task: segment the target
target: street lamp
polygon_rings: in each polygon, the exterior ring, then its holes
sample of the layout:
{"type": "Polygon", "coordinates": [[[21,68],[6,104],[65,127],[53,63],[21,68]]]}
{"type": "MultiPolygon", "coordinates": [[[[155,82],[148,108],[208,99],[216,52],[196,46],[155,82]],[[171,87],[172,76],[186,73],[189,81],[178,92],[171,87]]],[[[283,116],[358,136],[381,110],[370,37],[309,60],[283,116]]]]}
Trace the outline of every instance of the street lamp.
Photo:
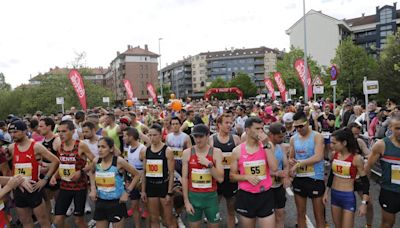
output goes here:
{"type": "Polygon", "coordinates": [[[159,64],[160,80],[161,81],[160,84],[161,99],[161,103],[163,103],[163,77],[162,73],[161,60],[161,45],[160,47],[161,40],[164,38],[160,38],[158,39],[159,49],[159,64]]]}
{"type": "Polygon", "coordinates": [[[308,76],[307,54],[307,44],[306,27],[306,23],[305,6],[305,0],[303,0],[303,13],[304,31],[304,79],[305,77],[304,84],[304,100],[306,104],[308,101],[308,76]]]}

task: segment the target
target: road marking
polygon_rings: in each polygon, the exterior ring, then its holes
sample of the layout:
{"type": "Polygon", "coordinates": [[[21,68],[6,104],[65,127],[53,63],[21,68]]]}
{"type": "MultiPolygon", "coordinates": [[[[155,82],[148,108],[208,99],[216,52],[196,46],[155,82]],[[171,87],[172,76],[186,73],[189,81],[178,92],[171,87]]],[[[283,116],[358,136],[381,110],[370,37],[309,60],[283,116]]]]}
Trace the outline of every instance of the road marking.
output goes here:
{"type": "Polygon", "coordinates": [[[286,187],[286,191],[289,196],[293,196],[294,195],[291,189],[290,188],[289,186],[287,189],[286,187]]]}
{"type": "Polygon", "coordinates": [[[306,222],[307,228],[314,228],[314,226],[308,216],[306,214],[306,222]]]}

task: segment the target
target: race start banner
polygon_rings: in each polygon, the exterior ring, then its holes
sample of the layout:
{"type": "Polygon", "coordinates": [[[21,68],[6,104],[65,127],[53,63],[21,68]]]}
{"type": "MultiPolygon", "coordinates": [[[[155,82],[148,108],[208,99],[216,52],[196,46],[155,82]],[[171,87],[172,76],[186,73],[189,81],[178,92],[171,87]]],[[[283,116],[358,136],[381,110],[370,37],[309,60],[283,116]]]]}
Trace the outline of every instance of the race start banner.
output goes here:
{"type": "Polygon", "coordinates": [[[266,88],[268,89],[268,93],[271,95],[271,99],[275,100],[276,98],[274,88],[274,86],[271,79],[266,77],[264,80],[266,88]]]}
{"type": "Polygon", "coordinates": [[[131,84],[129,80],[125,79],[123,81],[126,91],[128,100],[129,99],[132,100],[134,96],[131,84]]]}
{"type": "Polygon", "coordinates": [[[68,77],[79,99],[82,109],[86,111],[87,107],[86,100],[86,95],[84,85],[82,78],[80,74],[76,69],[72,69],[69,74],[68,77]]]}
{"type": "Polygon", "coordinates": [[[304,74],[304,59],[297,59],[294,64],[299,80],[302,82],[303,88],[306,84],[305,82],[307,82],[307,87],[308,96],[310,99],[313,95],[313,90],[312,86],[310,70],[309,66],[308,65],[307,78],[304,74]]]}
{"type": "Polygon", "coordinates": [[[148,81],[147,85],[147,89],[150,95],[153,100],[154,103],[157,103],[157,96],[154,86],[150,83],[148,81]]]}
{"type": "Polygon", "coordinates": [[[279,90],[279,93],[280,91],[282,101],[285,102],[287,101],[286,94],[285,82],[283,80],[280,72],[275,72],[274,74],[274,78],[279,90]]]}

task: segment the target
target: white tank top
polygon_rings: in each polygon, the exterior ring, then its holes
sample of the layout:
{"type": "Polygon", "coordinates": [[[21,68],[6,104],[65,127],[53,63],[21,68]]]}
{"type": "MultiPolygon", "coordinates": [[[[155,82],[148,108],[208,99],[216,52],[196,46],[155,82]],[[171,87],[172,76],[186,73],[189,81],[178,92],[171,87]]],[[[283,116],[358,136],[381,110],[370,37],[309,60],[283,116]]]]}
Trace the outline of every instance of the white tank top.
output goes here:
{"type": "Polygon", "coordinates": [[[167,135],[167,139],[166,142],[167,146],[171,147],[172,148],[177,148],[184,149],[185,141],[187,134],[182,132],[178,135],[173,134],[175,133],[170,133],[167,135]]]}
{"type": "Polygon", "coordinates": [[[143,163],[140,159],[140,151],[145,147],[143,144],[139,144],[139,145],[134,151],[129,145],[128,152],[128,163],[134,167],[138,170],[143,170],[143,163]]]}
{"type": "MultiPolygon", "coordinates": [[[[87,139],[84,140],[84,141],[88,146],[90,150],[96,158],[97,157],[99,156],[98,141],[94,143],[92,143],[87,139]]],[[[99,137],[98,140],[100,140],[101,136],[97,136],[99,137]]]]}

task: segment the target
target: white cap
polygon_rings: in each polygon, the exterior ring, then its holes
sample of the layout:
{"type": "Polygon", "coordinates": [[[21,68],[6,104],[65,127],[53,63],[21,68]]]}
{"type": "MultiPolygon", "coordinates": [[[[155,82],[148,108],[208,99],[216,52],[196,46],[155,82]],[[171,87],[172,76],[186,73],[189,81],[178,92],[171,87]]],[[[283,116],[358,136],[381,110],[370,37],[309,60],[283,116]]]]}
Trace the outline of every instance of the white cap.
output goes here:
{"type": "Polygon", "coordinates": [[[290,112],[286,113],[285,113],[282,118],[283,122],[285,123],[289,122],[293,122],[293,119],[294,113],[290,112]]]}
{"type": "Polygon", "coordinates": [[[63,121],[68,120],[72,120],[72,117],[70,115],[67,115],[63,116],[61,120],[63,121]]]}

